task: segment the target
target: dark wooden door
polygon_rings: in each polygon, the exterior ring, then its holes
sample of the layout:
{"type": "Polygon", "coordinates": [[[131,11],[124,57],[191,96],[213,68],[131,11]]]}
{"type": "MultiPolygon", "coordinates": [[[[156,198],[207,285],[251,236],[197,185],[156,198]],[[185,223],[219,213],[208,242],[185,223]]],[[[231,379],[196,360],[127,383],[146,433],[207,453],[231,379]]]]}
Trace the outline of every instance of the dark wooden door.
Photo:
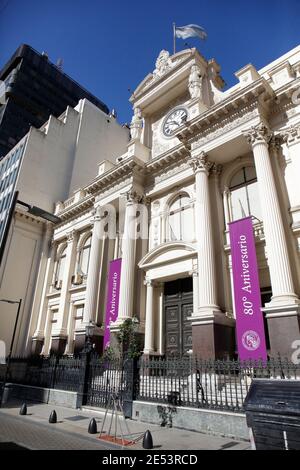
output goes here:
{"type": "Polygon", "coordinates": [[[189,350],[192,349],[192,330],[191,323],[187,318],[191,316],[193,311],[193,302],[192,277],[165,283],[164,302],[165,334],[165,352],[167,356],[180,356],[184,354],[189,350]]]}

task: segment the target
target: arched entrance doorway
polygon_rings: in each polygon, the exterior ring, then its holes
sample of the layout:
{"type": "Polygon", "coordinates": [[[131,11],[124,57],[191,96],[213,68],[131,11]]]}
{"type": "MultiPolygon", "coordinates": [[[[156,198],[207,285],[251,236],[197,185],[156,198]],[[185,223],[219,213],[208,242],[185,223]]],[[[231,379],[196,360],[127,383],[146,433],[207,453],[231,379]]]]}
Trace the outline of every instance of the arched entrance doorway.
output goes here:
{"type": "Polygon", "coordinates": [[[146,296],[145,325],[145,341],[144,354],[148,355],[155,354],[165,356],[185,354],[192,349],[192,329],[191,320],[188,320],[198,308],[198,290],[197,285],[198,279],[195,275],[197,271],[197,253],[194,245],[190,245],[184,242],[168,242],[153,249],[140,261],[139,266],[145,273],[146,296]]]}

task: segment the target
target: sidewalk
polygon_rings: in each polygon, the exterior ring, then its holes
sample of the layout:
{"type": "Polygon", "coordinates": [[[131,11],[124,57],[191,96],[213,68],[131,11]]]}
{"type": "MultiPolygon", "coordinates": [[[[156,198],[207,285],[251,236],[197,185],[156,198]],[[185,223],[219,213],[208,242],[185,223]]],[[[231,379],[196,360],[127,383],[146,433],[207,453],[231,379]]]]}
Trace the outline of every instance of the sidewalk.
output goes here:
{"type": "MultiPolygon", "coordinates": [[[[0,410],[0,442],[12,442],[31,449],[87,449],[91,450],[118,449],[123,448],[98,439],[99,434],[91,435],[87,432],[90,419],[94,417],[97,422],[99,432],[103,422],[104,412],[84,409],[78,410],[52,405],[27,403],[28,413],[25,417],[19,415],[21,402],[12,402],[0,410]],[[54,408],[57,414],[57,424],[48,424],[49,415],[54,408]]],[[[250,444],[246,442],[240,442],[225,438],[217,437],[189,431],[170,428],[165,428],[155,425],[126,420],[130,435],[125,438],[135,440],[140,438],[137,443],[132,446],[126,447],[126,449],[142,449],[142,437],[147,428],[151,431],[155,450],[243,450],[250,449],[250,444]]],[[[110,421],[109,414],[103,430],[108,431],[110,421]]]]}

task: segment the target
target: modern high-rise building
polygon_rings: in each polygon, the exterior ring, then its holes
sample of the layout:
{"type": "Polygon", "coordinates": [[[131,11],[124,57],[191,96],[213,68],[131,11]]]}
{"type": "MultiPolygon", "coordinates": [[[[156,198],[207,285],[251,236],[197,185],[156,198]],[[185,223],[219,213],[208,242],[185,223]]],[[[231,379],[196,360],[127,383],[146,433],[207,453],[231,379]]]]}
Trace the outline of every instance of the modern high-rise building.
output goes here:
{"type": "Polygon", "coordinates": [[[0,159],[10,151],[26,134],[31,126],[38,128],[48,120],[50,114],[58,118],[68,106],[75,107],[81,99],[85,98],[108,115],[108,107],[62,71],[59,66],[52,64],[45,53],[41,54],[28,45],[23,44],[16,51],[0,72],[1,95],[0,100],[0,159]]]}

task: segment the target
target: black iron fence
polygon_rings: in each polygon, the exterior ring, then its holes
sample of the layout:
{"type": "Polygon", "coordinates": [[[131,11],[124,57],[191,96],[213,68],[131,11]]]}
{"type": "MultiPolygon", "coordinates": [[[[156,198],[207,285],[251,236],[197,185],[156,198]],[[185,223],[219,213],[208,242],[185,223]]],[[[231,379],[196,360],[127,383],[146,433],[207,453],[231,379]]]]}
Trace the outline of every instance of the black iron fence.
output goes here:
{"type": "MultiPolygon", "coordinates": [[[[86,361],[84,357],[80,358],[68,357],[41,357],[23,358],[12,358],[10,363],[9,372],[7,379],[8,382],[39,387],[52,388],[71,391],[79,391],[83,384],[86,365],[86,361]]],[[[0,380],[3,380],[6,365],[0,365],[0,380]]]]}
{"type": "Polygon", "coordinates": [[[118,358],[112,360],[101,359],[96,356],[92,356],[89,365],[87,389],[85,403],[89,406],[100,407],[104,408],[109,402],[109,397],[113,394],[121,397],[126,389],[126,377],[124,373],[123,361],[118,358]]]}
{"type": "Polygon", "coordinates": [[[259,362],[252,362],[200,360],[193,357],[186,357],[179,359],[162,359],[140,360],[139,369],[139,389],[137,395],[139,400],[163,403],[175,406],[185,406],[201,408],[236,411],[243,411],[243,403],[246,397],[253,378],[284,379],[300,379],[300,365],[294,364],[286,360],[278,359],[271,359],[267,363],[259,362]]]}
{"type": "MultiPolygon", "coordinates": [[[[129,416],[133,400],[138,400],[161,403],[173,406],[185,406],[218,410],[243,411],[243,403],[246,397],[253,378],[284,379],[293,379],[300,380],[300,364],[295,364],[283,359],[272,359],[267,362],[211,361],[200,360],[194,357],[190,357],[162,359],[161,358],[147,359],[142,358],[138,361],[130,359],[105,359],[94,355],[84,354],[79,357],[60,357],[12,358],[7,381],[15,383],[41,387],[54,388],[82,393],[82,403],[90,406],[105,407],[113,393],[121,398],[129,416]]],[[[5,365],[0,365],[0,381],[4,377],[5,365]]]]}

